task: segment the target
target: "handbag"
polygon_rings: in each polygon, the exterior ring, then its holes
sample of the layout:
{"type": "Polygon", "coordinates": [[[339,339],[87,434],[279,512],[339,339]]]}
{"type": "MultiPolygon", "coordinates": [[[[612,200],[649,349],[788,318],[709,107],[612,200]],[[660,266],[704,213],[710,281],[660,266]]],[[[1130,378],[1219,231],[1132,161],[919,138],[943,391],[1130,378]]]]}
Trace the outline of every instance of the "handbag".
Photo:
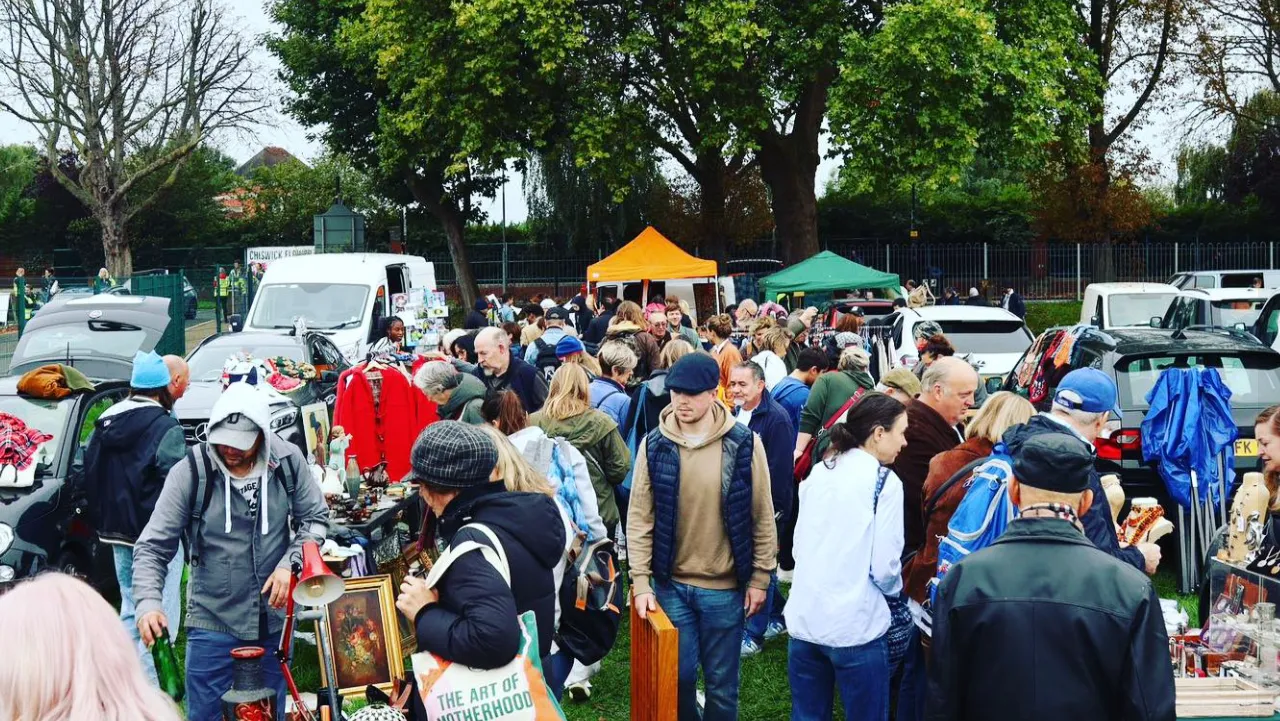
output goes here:
{"type": "MultiPolygon", "coordinates": [[[[908,650],[912,629],[914,622],[908,603],[902,592],[894,595],[884,594],[891,616],[891,623],[886,635],[890,673],[894,672],[908,650]]],[[[889,473],[889,469],[882,466],[879,471],[873,502],[873,515],[878,505],[878,500],[889,473]]]]}
{"type": "MultiPolygon", "coordinates": [[[[521,642],[514,658],[503,666],[493,669],[476,669],[449,661],[429,652],[417,652],[411,658],[414,678],[429,721],[444,721],[448,719],[483,718],[493,721],[566,721],[563,713],[548,689],[542,672],[535,615],[531,610],[520,615],[521,642]]],[[[476,529],[487,537],[492,546],[473,541],[465,541],[446,550],[436,562],[427,578],[428,585],[434,588],[450,565],[465,553],[479,551],[510,587],[510,568],[503,546],[492,530],[481,524],[473,523],[462,526],[476,529]]]]}
{"type": "Polygon", "coordinates": [[[835,425],[863,396],[867,392],[865,388],[859,387],[852,397],[835,412],[824,424],[817,434],[811,437],[801,454],[795,462],[793,474],[796,483],[802,482],[811,473],[814,463],[814,456],[820,440],[824,438],[831,427],[835,425]]]}

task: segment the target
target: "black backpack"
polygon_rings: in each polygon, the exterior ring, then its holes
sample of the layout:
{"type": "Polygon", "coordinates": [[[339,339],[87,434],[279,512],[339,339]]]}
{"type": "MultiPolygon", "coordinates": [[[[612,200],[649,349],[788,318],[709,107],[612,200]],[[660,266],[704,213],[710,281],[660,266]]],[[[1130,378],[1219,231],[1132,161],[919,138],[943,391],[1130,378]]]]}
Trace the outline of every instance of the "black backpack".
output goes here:
{"type": "Polygon", "coordinates": [[[535,366],[549,385],[556,371],[562,364],[561,360],[557,357],[555,347],[546,342],[542,338],[538,338],[535,342],[535,346],[538,350],[535,360],[535,366]]]}
{"type": "Polygon", "coordinates": [[[637,365],[633,372],[633,378],[642,381],[648,378],[653,369],[649,366],[648,357],[642,350],[635,336],[641,331],[628,331],[616,335],[610,338],[606,337],[606,342],[611,341],[616,341],[622,343],[630,348],[636,355],[638,360],[637,365]]]}
{"type": "Polygon", "coordinates": [[[556,635],[557,645],[586,666],[604,658],[612,648],[616,639],[625,605],[625,590],[615,548],[611,539],[603,538],[586,544],[575,554],[571,551],[559,592],[561,615],[556,635]]]}
{"type": "MultiPolygon", "coordinates": [[[[203,524],[203,517],[210,504],[215,485],[208,480],[216,474],[206,445],[202,443],[190,448],[186,456],[186,460],[193,480],[189,497],[191,512],[187,528],[183,533],[183,545],[187,563],[193,567],[199,565],[199,555],[198,542],[203,524]]],[[[292,498],[296,485],[296,473],[288,468],[290,464],[282,462],[276,468],[274,473],[284,486],[287,496],[292,498]]]]}

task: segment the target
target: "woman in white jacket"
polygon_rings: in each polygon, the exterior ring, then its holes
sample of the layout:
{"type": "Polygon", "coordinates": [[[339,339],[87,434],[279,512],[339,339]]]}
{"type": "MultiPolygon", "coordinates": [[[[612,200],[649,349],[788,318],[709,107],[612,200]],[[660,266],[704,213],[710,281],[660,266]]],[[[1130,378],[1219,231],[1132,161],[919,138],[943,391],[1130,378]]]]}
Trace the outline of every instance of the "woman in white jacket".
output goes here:
{"type": "Polygon", "coordinates": [[[791,340],[789,332],[783,328],[776,327],[766,330],[761,338],[762,350],[751,357],[752,361],[761,366],[764,371],[766,388],[771,391],[781,381],[788,376],[788,372],[784,358],[791,340]]]}
{"type": "Polygon", "coordinates": [[[839,689],[847,720],[884,721],[888,719],[890,673],[886,635],[892,621],[885,596],[901,592],[901,555],[904,543],[902,483],[895,474],[882,467],[892,463],[906,443],[907,411],[900,402],[881,393],[870,393],[850,409],[845,421],[832,427],[827,455],[799,488],[799,513],[794,539],[794,580],[785,613],[789,636],[789,674],[792,691],[792,721],[831,719],[835,688],[839,689]],[[885,476],[878,500],[874,497],[882,472],[885,476]]]}

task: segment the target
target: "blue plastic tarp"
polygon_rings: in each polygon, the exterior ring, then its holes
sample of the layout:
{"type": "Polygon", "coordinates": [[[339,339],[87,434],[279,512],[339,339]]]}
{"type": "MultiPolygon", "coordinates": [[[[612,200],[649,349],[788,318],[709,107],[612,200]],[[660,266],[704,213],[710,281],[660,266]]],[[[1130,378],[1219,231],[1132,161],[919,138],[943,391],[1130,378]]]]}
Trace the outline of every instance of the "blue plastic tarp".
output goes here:
{"type": "Polygon", "coordinates": [[[1163,371],[1147,397],[1149,408],[1141,426],[1143,456],[1146,461],[1155,464],[1172,498],[1184,508],[1189,508],[1192,495],[1191,472],[1195,470],[1200,503],[1210,494],[1215,504],[1220,503],[1218,456],[1224,453],[1228,489],[1234,478],[1234,442],[1238,436],[1238,429],[1232,416],[1230,404],[1231,393],[1215,368],[1170,368],[1163,371]]]}

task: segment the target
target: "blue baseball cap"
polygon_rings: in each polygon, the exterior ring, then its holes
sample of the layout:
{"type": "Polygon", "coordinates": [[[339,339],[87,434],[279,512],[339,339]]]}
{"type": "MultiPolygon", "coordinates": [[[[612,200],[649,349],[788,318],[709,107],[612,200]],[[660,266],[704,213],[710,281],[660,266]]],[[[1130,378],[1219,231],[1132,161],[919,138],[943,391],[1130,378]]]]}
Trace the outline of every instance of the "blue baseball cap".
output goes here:
{"type": "Polygon", "coordinates": [[[1091,413],[1109,412],[1120,418],[1121,412],[1118,402],[1118,391],[1114,380],[1104,372],[1093,368],[1082,368],[1069,372],[1059,384],[1055,392],[1053,402],[1066,408],[1091,413]]]}
{"type": "Polygon", "coordinates": [[[170,372],[162,357],[153,351],[146,353],[138,352],[134,355],[130,385],[133,389],[149,390],[167,387],[171,381],[170,372]]]}

